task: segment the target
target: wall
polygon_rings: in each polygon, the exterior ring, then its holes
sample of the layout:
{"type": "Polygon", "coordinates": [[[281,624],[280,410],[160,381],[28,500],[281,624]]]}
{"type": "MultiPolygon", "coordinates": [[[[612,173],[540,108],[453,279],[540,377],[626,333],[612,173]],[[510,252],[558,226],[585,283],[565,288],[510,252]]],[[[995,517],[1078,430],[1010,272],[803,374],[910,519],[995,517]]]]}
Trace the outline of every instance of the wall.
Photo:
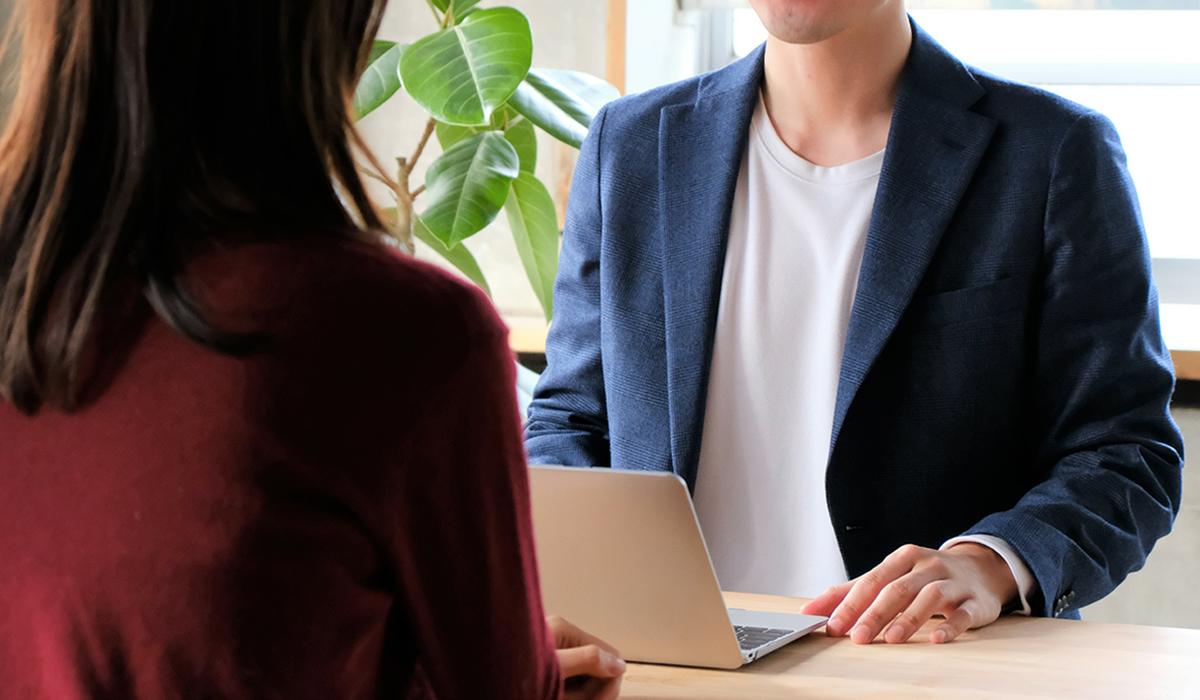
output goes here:
{"type": "Polygon", "coordinates": [[[698,13],[681,12],[677,10],[675,0],[628,0],[627,7],[626,56],[626,93],[635,93],[691,77],[702,71],[697,69],[697,56],[699,43],[702,39],[698,13]]]}

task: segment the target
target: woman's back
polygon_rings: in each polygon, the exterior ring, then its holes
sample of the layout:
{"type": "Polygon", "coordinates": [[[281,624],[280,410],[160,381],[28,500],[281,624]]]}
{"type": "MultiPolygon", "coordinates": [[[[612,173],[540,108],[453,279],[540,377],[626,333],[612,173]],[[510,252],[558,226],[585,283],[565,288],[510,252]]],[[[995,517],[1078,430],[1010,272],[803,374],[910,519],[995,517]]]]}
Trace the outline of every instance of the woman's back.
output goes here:
{"type": "Polygon", "coordinates": [[[428,266],[394,256],[384,247],[317,237],[292,241],[229,246],[193,260],[184,279],[211,321],[226,329],[256,333],[255,350],[243,359],[222,355],[184,339],[133,296],[132,312],[104,316],[99,329],[128,347],[95,365],[78,413],[45,409],[27,417],[0,401],[0,698],[372,698],[435,693],[442,697],[557,697],[560,681],[538,599],[524,464],[504,329],[482,295],[428,266]]]}

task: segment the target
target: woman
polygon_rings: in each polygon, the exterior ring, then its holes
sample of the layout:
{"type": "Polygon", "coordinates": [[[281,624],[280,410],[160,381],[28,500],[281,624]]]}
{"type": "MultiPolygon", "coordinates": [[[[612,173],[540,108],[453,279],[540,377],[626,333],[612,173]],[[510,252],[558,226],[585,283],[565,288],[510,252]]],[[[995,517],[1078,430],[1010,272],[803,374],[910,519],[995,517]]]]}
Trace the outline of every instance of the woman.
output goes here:
{"type": "Polygon", "coordinates": [[[533,551],[527,481],[504,329],[485,297],[429,267],[391,254],[378,241],[379,220],[356,173],[354,152],[366,152],[347,115],[348,99],[383,10],[383,0],[38,0],[27,4],[19,95],[0,147],[0,535],[0,698],[551,698],[563,692],[580,697],[615,697],[623,664],[612,649],[561,621],[544,622],[533,551]]]}

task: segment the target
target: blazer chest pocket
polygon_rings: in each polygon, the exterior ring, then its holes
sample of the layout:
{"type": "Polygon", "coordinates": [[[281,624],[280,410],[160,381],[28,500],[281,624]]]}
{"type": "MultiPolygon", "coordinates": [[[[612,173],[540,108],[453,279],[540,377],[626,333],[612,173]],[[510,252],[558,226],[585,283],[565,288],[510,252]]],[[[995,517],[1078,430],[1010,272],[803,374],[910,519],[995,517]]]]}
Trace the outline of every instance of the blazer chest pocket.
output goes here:
{"type": "Polygon", "coordinates": [[[918,328],[943,326],[992,317],[1024,307],[1025,296],[1021,278],[1011,277],[980,286],[915,297],[907,312],[910,322],[918,328]]]}

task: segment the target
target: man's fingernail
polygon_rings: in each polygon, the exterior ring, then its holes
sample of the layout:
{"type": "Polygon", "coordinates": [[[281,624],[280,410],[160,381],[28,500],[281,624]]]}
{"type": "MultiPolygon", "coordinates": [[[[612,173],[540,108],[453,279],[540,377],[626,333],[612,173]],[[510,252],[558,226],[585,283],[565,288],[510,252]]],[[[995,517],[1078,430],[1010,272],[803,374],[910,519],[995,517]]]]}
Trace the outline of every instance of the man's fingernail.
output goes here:
{"type": "Polygon", "coordinates": [[[938,629],[933,634],[933,641],[938,644],[945,643],[947,640],[947,634],[944,630],[938,629]]]}
{"type": "Polygon", "coordinates": [[[856,643],[862,644],[870,641],[869,636],[870,633],[866,625],[860,624],[855,626],[851,632],[851,638],[856,643]]]}
{"type": "Polygon", "coordinates": [[[904,630],[898,626],[894,626],[889,628],[885,635],[886,641],[893,644],[898,643],[903,639],[904,630]]]}
{"type": "Polygon", "coordinates": [[[841,618],[831,618],[826,625],[826,629],[829,634],[833,636],[840,636],[844,630],[845,624],[841,618]]]}
{"type": "Polygon", "coordinates": [[[609,672],[616,674],[621,674],[625,672],[627,664],[624,660],[606,651],[601,650],[601,655],[602,663],[609,672]]]}

